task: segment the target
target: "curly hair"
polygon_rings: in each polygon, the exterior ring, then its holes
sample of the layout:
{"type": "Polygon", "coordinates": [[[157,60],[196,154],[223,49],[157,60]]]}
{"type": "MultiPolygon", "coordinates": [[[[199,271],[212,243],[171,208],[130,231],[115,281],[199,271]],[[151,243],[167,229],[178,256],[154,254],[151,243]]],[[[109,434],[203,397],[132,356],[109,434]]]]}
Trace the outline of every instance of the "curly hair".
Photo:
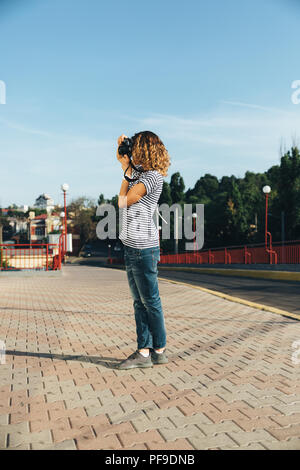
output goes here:
{"type": "Polygon", "coordinates": [[[143,131],[135,134],[132,138],[133,143],[132,150],[132,155],[135,165],[142,165],[144,171],[152,170],[156,170],[164,176],[166,176],[168,168],[170,164],[170,158],[168,153],[163,143],[157,135],[150,131],[143,131]]]}

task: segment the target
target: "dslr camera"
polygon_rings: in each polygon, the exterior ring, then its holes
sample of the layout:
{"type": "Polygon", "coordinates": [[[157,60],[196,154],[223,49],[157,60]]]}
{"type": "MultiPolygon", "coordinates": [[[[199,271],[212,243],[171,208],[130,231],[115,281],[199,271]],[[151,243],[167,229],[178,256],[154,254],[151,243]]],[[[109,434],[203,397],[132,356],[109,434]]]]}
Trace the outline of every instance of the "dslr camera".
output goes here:
{"type": "MultiPolygon", "coordinates": [[[[137,167],[133,164],[132,159],[132,154],[133,140],[130,138],[125,138],[119,146],[118,149],[118,153],[123,156],[126,155],[129,157],[130,163],[134,170],[138,172],[139,173],[143,172],[142,168],[141,167],[137,167]]],[[[127,170],[125,170],[124,174],[124,178],[129,182],[137,181],[140,178],[131,178],[126,175],[127,170]]]]}
{"type": "Polygon", "coordinates": [[[122,142],[118,148],[118,154],[123,156],[126,155],[130,158],[131,161],[132,153],[132,149],[133,143],[131,138],[125,138],[122,142]]]}

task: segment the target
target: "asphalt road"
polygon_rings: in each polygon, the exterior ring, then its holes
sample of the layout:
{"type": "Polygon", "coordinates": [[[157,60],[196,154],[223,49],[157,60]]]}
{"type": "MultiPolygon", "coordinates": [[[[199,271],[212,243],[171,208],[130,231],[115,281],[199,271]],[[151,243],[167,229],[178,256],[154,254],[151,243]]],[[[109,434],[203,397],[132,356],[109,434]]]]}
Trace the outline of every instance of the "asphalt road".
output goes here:
{"type": "Polygon", "coordinates": [[[300,282],[292,281],[269,280],[263,279],[257,279],[242,277],[224,276],[216,274],[189,273],[184,271],[169,271],[164,269],[159,271],[159,277],[185,282],[210,289],[247,300],[285,310],[292,313],[300,314],[300,282]]]}

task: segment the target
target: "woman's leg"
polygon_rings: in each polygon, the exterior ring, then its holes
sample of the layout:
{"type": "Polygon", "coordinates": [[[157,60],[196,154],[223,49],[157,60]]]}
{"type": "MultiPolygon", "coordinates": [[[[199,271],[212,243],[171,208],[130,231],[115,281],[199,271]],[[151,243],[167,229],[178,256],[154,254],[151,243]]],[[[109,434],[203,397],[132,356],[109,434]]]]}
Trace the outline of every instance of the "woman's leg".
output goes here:
{"type": "Polygon", "coordinates": [[[149,349],[153,348],[153,340],[151,332],[149,328],[148,321],[148,315],[147,310],[144,305],[140,296],[133,273],[133,265],[136,265],[136,257],[133,249],[129,250],[125,247],[125,253],[124,257],[128,281],[131,293],[133,300],[134,312],[135,316],[137,339],[137,344],[138,350],[149,349]]]}
{"type": "Polygon", "coordinates": [[[163,312],[159,293],[157,276],[158,272],[157,265],[160,255],[160,251],[159,247],[137,250],[139,252],[137,258],[130,268],[141,300],[147,312],[147,325],[153,340],[153,348],[157,350],[163,349],[166,345],[166,333],[163,312]]]}

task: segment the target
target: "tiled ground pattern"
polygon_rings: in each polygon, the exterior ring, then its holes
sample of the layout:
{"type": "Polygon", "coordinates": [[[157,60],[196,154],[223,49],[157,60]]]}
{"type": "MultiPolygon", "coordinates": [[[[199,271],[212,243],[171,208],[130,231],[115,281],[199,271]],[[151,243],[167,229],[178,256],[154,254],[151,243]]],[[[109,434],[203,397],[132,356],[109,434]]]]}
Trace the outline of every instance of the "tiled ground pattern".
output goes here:
{"type": "Polygon", "coordinates": [[[7,449],[222,449],[300,449],[300,365],[292,362],[293,342],[300,339],[300,322],[222,299],[191,287],[160,281],[160,290],[165,314],[168,337],[169,364],[142,370],[119,371],[113,366],[136,349],[135,325],[126,277],[123,271],[92,267],[66,265],[60,277],[2,277],[0,287],[0,339],[6,343],[6,364],[0,365],[0,449],[7,449]]]}

